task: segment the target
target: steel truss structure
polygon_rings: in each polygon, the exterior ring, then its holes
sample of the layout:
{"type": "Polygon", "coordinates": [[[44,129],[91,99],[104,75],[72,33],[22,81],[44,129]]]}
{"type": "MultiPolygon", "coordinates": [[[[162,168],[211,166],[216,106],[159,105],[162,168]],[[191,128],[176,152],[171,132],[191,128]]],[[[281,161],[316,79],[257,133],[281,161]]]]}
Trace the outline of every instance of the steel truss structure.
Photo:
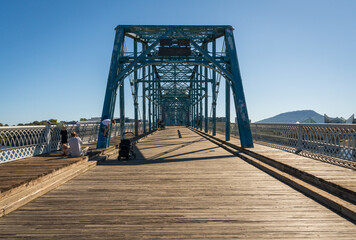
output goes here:
{"type": "MultiPolygon", "coordinates": [[[[125,131],[125,100],[124,81],[129,80],[132,89],[134,101],[135,135],[138,135],[139,117],[139,94],[142,94],[142,123],[144,132],[157,128],[160,120],[164,121],[166,125],[181,125],[192,126],[208,132],[209,120],[212,124],[212,134],[216,135],[216,106],[218,82],[217,77],[223,77],[226,81],[226,140],[230,140],[230,88],[231,88],[235,107],[240,138],[242,147],[249,148],[253,147],[253,143],[246,103],[244,95],[233,32],[233,28],[229,26],[202,26],[160,25],[156,26],[146,25],[120,25],[115,28],[116,32],[104,103],[101,119],[113,119],[117,93],[119,89],[120,119],[121,137],[125,131]],[[217,41],[222,41],[226,47],[221,53],[216,51],[217,41]],[[209,102],[211,96],[211,118],[208,118],[209,102]],[[127,51],[126,47],[133,47],[132,51],[127,51]]],[[[104,148],[110,145],[110,137],[104,137],[104,132],[99,131],[97,148],[104,148]]]]}

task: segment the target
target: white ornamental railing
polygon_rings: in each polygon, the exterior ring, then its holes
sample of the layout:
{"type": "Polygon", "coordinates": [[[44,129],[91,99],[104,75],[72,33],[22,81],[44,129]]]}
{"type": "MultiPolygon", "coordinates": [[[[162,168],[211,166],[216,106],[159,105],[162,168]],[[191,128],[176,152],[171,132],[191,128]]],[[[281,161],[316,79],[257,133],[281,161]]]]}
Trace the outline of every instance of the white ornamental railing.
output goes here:
{"type": "Polygon", "coordinates": [[[252,133],[255,140],[269,143],[281,145],[294,149],[298,153],[304,151],[306,155],[307,152],[314,153],[321,155],[333,157],[356,162],[356,125],[352,124],[348,125],[344,124],[252,124],[251,127],[252,133]]]}
{"type": "MultiPolygon", "coordinates": [[[[62,125],[47,125],[45,126],[12,126],[0,127],[0,164],[10,161],[42,154],[58,150],[60,149],[60,132],[62,128],[62,125]]],[[[88,124],[84,123],[76,124],[65,125],[69,136],[71,132],[75,131],[77,133],[84,143],[94,142],[97,141],[99,127],[99,123],[95,124],[91,123],[88,124]]],[[[120,135],[120,124],[116,124],[112,126],[111,132],[111,136],[115,137],[120,135]]],[[[125,123],[125,132],[134,132],[134,123],[125,123]]],[[[142,122],[139,125],[139,135],[143,132],[142,122]]]]}
{"type": "MultiPolygon", "coordinates": [[[[355,165],[356,161],[356,124],[300,124],[258,123],[251,123],[251,129],[254,141],[262,144],[300,154],[309,157],[318,159],[324,161],[335,163],[334,158],[350,161],[355,165]]],[[[238,128],[236,122],[231,125],[231,136],[239,137],[238,128]]],[[[225,134],[225,123],[217,123],[216,131],[225,134]]],[[[209,122],[209,132],[211,133],[212,126],[209,122]]]]}

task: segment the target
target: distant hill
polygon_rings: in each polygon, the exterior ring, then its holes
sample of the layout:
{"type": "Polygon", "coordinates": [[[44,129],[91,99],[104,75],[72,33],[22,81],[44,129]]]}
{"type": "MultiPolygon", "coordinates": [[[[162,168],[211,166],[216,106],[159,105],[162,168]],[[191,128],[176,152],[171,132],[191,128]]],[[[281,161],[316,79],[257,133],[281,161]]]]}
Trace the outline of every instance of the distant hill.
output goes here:
{"type": "Polygon", "coordinates": [[[298,111],[295,111],[283,113],[277,115],[273,117],[262,120],[257,122],[258,123],[294,123],[299,122],[301,123],[305,121],[308,122],[313,122],[310,120],[314,120],[317,123],[324,123],[324,116],[312,110],[302,110],[298,111]]]}

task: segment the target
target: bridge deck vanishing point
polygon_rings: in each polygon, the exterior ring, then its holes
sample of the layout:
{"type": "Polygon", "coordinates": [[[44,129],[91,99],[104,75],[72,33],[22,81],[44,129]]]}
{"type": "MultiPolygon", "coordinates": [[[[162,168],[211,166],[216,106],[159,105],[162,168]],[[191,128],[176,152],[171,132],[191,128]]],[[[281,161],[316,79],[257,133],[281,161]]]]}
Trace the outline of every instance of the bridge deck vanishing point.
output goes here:
{"type": "Polygon", "coordinates": [[[47,239],[51,238],[60,239],[230,239],[234,238],[247,239],[355,239],[356,229],[354,224],[299,192],[186,128],[170,127],[164,130],[156,132],[137,143],[137,159],[126,162],[119,162],[113,158],[96,166],[90,170],[0,219],[0,238],[15,239],[47,239]],[[177,130],[181,132],[182,138],[178,137],[177,130]]]}

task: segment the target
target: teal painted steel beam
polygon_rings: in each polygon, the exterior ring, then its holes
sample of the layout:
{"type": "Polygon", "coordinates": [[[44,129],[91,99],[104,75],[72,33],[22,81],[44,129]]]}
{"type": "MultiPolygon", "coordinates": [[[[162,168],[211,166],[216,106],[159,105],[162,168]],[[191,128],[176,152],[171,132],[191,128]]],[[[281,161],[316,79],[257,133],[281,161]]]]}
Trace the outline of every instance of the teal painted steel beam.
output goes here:
{"type": "Polygon", "coordinates": [[[120,137],[121,139],[125,139],[125,89],[124,91],[125,87],[124,85],[125,83],[124,81],[119,85],[120,99],[120,137]]]}
{"type": "MultiPolygon", "coordinates": [[[[228,69],[223,68],[214,58],[210,56],[208,52],[201,48],[194,40],[190,39],[191,44],[209,61],[218,69],[221,71],[221,74],[226,76],[227,78],[232,79],[233,77],[231,73],[226,70],[228,69]]],[[[181,31],[181,30],[176,28],[176,29],[182,36],[186,37],[188,36],[181,31]]]]}
{"type": "MultiPolygon", "coordinates": [[[[135,65],[132,69],[128,70],[122,77],[123,78],[125,78],[135,71],[137,69],[139,69],[145,66],[151,65],[156,66],[160,64],[170,64],[166,62],[161,62],[145,61],[145,63],[146,64],[139,64],[135,65]]],[[[214,68],[214,65],[212,65],[207,62],[199,63],[195,62],[192,62],[188,63],[183,63],[185,64],[201,66],[204,66],[217,72],[225,77],[227,77],[219,71],[218,70],[217,68],[214,68]]],[[[144,60],[142,60],[140,61],[144,61],[144,60]]],[[[163,80],[164,82],[164,79],[163,80]]]]}
{"type": "Polygon", "coordinates": [[[250,127],[250,123],[247,111],[247,107],[246,103],[243,89],[241,76],[239,67],[238,62],[237,54],[232,29],[228,28],[225,32],[226,49],[229,56],[230,60],[231,71],[233,75],[231,82],[235,104],[235,108],[236,112],[239,131],[241,146],[245,148],[253,148],[253,141],[250,127]]]}
{"type": "Polygon", "coordinates": [[[202,81],[202,74],[203,70],[202,66],[198,66],[200,67],[200,77],[199,75],[200,79],[200,82],[198,83],[199,87],[199,97],[201,100],[199,103],[199,120],[200,124],[199,122],[200,131],[202,131],[203,125],[203,102],[202,100],[203,96],[202,81]]]}
{"type": "MultiPolygon", "coordinates": [[[[116,73],[119,66],[119,59],[122,54],[124,39],[124,30],[119,28],[116,32],[111,62],[109,73],[106,90],[101,120],[108,119],[113,119],[117,92],[117,88],[115,82],[116,73]]],[[[110,143],[110,130],[109,128],[108,137],[104,137],[104,126],[100,126],[98,137],[97,148],[107,148],[110,143]]]]}
{"type": "MultiPolygon", "coordinates": [[[[204,129],[205,133],[208,133],[208,126],[209,128],[208,123],[208,80],[207,82],[208,76],[208,68],[204,67],[205,84],[204,92],[205,96],[205,103],[204,108],[205,106],[205,111],[204,116],[205,114],[205,118],[204,121],[205,119],[204,129]]],[[[205,47],[207,51],[207,43],[205,46],[205,47]]]]}
{"type": "MultiPolygon", "coordinates": [[[[141,83],[142,87],[142,113],[143,129],[143,133],[146,133],[146,88],[145,84],[146,85],[145,81],[144,81],[141,83]]],[[[142,70],[142,74],[144,80],[145,79],[146,68],[145,66],[142,70]]],[[[147,46],[143,45],[143,49],[145,49],[145,47],[147,46]]]]}
{"type": "Polygon", "coordinates": [[[193,111],[193,107],[194,106],[190,105],[189,110],[189,126],[192,127],[193,127],[193,120],[192,122],[193,117],[192,119],[193,113],[192,115],[193,111]]]}
{"type": "MultiPolygon", "coordinates": [[[[220,74],[230,81],[235,103],[235,107],[238,111],[238,104],[241,99],[237,93],[240,86],[237,82],[235,62],[237,63],[237,54],[235,60],[231,53],[231,46],[235,48],[234,41],[226,53],[216,53],[216,38],[224,36],[227,43],[228,30],[232,33],[232,26],[157,26],[138,25],[136,26],[118,26],[117,33],[122,30],[126,36],[134,40],[134,51],[120,52],[116,65],[111,71],[113,73],[110,82],[109,92],[120,86],[120,92],[124,89],[125,81],[133,76],[134,80],[133,87],[135,115],[135,134],[138,135],[138,88],[142,86],[142,117],[144,130],[147,119],[146,108],[148,100],[148,119],[149,129],[156,128],[158,120],[163,120],[170,124],[189,124],[201,130],[204,124],[204,132],[209,130],[208,106],[210,101],[208,97],[208,90],[212,88],[212,98],[211,102],[213,119],[213,134],[216,134],[216,73],[220,74]],[[183,37],[189,39],[189,47],[192,52],[191,56],[160,56],[160,50],[159,45],[162,37],[178,39],[183,37]],[[144,47],[138,51],[137,42],[141,42],[144,47]],[[208,77],[209,69],[212,69],[212,77],[208,77]],[[212,51],[206,46],[212,42],[212,51]],[[142,74],[138,75],[139,69],[142,74]]],[[[105,100],[104,104],[110,105],[108,112],[114,112],[116,92],[113,96],[109,97],[110,101],[105,100]]],[[[120,96],[120,117],[124,122],[124,111],[121,115],[121,109],[124,109],[124,99],[121,100],[121,93],[120,96]]]]}
{"type": "MultiPolygon", "coordinates": [[[[148,103],[148,115],[149,127],[149,131],[152,131],[152,113],[151,108],[152,110],[152,101],[150,100],[148,103]]],[[[153,66],[148,66],[148,78],[149,82],[151,82],[151,67],[153,66]]],[[[151,96],[151,92],[152,91],[148,90],[150,98],[151,99],[153,98],[151,98],[152,94],[151,96]]],[[[151,84],[152,84],[152,83],[148,83],[151,84]]]]}
{"type": "MultiPolygon", "coordinates": [[[[214,71],[212,71],[213,76],[212,91],[212,109],[213,113],[212,114],[212,135],[215,136],[216,136],[216,103],[217,99],[216,94],[216,72],[214,71]]],[[[212,48],[213,56],[215,59],[216,53],[216,41],[215,39],[212,43],[212,48]]]]}
{"type": "Polygon", "coordinates": [[[198,84],[197,79],[198,81],[198,76],[199,66],[197,66],[194,76],[194,85],[193,90],[194,94],[193,103],[195,107],[195,126],[198,130],[199,123],[199,119],[198,102],[196,100],[198,97],[198,84]]]}
{"type": "MultiPolygon", "coordinates": [[[[138,117],[138,91],[137,74],[137,70],[134,70],[134,106],[134,121],[135,123],[134,128],[134,132],[135,136],[138,136],[138,130],[139,126],[138,117]]],[[[138,40],[134,39],[134,57],[137,58],[137,41],[138,40]]]]}
{"type": "Polygon", "coordinates": [[[162,38],[166,37],[171,31],[171,29],[168,29],[163,35],[156,39],[154,43],[153,43],[144,51],[139,55],[141,56],[136,57],[134,61],[129,64],[126,68],[121,71],[115,79],[118,84],[122,81],[123,81],[122,77],[129,71],[141,60],[152,50],[159,44],[159,39],[162,38]]]}
{"type": "Polygon", "coordinates": [[[225,114],[226,119],[225,130],[225,139],[226,141],[230,141],[230,85],[228,80],[226,80],[225,85],[225,100],[225,114]]]}
{"type": "Polygon", "coordinates": [[[155,87],[156,89],[155,75],[153,75],[153,88],[151,91],[152,93],[152,117],[153,129],[154,129],[158,128],[156,126],[156,108],[155,104],[156,98],[156,93],[155,95],[156,90],[154,90],[155,87]]]}

